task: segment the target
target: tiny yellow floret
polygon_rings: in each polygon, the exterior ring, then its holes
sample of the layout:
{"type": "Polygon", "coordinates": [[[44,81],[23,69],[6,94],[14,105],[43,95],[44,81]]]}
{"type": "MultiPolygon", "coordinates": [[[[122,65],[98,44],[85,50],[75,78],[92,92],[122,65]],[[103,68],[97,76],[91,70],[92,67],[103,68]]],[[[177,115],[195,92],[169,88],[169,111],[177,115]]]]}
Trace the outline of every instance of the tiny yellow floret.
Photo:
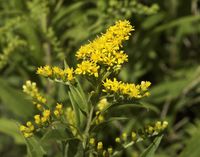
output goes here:
{"type": "Polygon", "coordinates": [[[127,140],[127,133],[123,133],[122,136],[122,138],[124,141],[127,140]]]}
{"type": "Polygon", "coordinates": [[[116,143],[120,143],[121,141],[122,140],[118,137],[116,137],[115,140],[116,143]]]}
{"type": "Polygon", "coordinates": [[[111,154],[113,153],[113,148],[111,147],[108,148],[108,153],[111,154]]]}
{"type": "Polygon", "coordinates": [[[104,99],[101,99],[97,105],[99,111],[103,111],[106,107],[108,104],[108,102],[106,98],[102,98],[104,99]]]}
{"type": "Polygon", "coordinates": [[[95,139],[94,138],[90,138],[89,143],[91,144],[89,145],[94,145],[95,143],[95,139]]]}
{"type": "Polygon", "coordinates": [[[103,143],[102,142],[98,142],[97,146],[97,150],[99,150],[103,149],[103,143]]]}
{"type": "Polygon", "coordinates": [[[137,138],[137,134],[133,131],[131,134],[132,139],[134,142],[137,138]]]}

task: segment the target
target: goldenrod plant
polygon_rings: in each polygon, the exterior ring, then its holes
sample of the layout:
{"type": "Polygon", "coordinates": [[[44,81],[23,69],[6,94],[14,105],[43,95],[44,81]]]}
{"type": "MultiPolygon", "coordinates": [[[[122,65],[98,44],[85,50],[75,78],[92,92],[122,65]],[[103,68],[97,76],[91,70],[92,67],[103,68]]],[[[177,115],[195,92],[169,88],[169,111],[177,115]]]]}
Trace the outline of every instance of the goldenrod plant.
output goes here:
{"type": "MultiPolygon", "coordinates": [[[[123,106],[123,104],[140,105],[140,100],[146,97],[150,96],[149,87],[151,86],[151,82],[147,81],[143,81],[137,84],[120,81],[117,77],[122,67],[128,60],[128,56],[123,49],[123,42],[129,39],[130,35],[135,30],[128,20],[119,20],[114,25],[109,27],[106,32],[102,34],[95,39],[84,45],[77,51],[75,55],[78,62],[75,67],[71,67],[64,61],[64,68],[56,66],[47,65],[39,67],[38,68],[36,73],[46,78],[53,82],[62,84],[66,86],[69,101],[65,102],[58,102],[54,104],[49,104],[48,98],[45,98],[44,94],[40,93],[35,82],[27,81],[23,86],[23,90],[31,99],[36,109],[35,115],[27,122],[19,127],[19,128],[29,144],[29,141],[35,138],[44,139],[50,136],[54,137],[61,152],[61,156],[94,157],[98,156],[109,157],[119,156],[123,150],[134,145],[134,144],[152,137],[156,137],[154,141],[158,147],[162,135],[168,124],[168,121],[160,121],[147,125],[142,128],[132,128],[132,132],[126,132],[125,130],[116,137],[108,137],[113,141],[113,145],[107,145],[104,141],[107,135],[106,133],[102,132],[103,137],[99,138],[98,133],[98,128],[100,128],[104,125],[109,125],[109,121],[115,120],[116,121],[126,118],[119,114],[118,117],[113,117],[109,116],[110,110],[119,106],[123,106]],[[82,85],[87,82],[89,82],[88,86],[82,85]]],[[[30,154],[34,154],[36,150],[32,149],[28,143],[28,145],[30,154]]],[[[149,149],[155,149],[150,151],[155,151],[156,147],[150,147],[147,151],[142,154],[147,156],[149,149]]],[[[43,155],[50,150],[42,149],[41,154],[43,155]]],[[[38,145],[43,146],[38,143],[38,145]]]]}
{"type": "MultiPolygon", "coordinates": [[[[91,150],[98,151],[107,156],[111,154],[115,156],[134,157],[149,155],[163,157],[169,156],[176,157],[200,156],[199,141],[200,136],[199,132],[200,126],[199,116],[200,90],[200,70],[199,66],[200,60],[199,46],[200,22],[199,10],[200,6],[198,0],[187,0],[181,1],[167,0],[63,0],[0,0],[0,136],[0,156],[7,157],[31,156],[36,157],[46,156],[51,157],[60,157],[64,155],[75,156],[78,149],[84,153],[80,135],[84,133],[88,116],[84,107],[83,103],[79,103],[78,109],[81,108],[78,121],[75,117],[78,117],[70,100],[70,87],[67,81],[71,79],[70,84],[76,87],[80,84],[87,101],[91,100],[95,107],[87,144],[91,150]],[[99,36],[118,19],[128,19],[135,29],[134,33],[123,45],[125,53],[121,53],[123,63],[118,65],[112,62],[106,62],[91,63],[88,57],[82,59],[77,55],[81,45],[93,42],[94,37],[99,36]],[[101,69],[109,70],[113,71],[101,84],[98,91],[101,91],[100,100],[94,102],[97,95],[93,92],[101,75],[101,69]],[[144,92],[140,90],[140,96],[132,93],[137,85],[141,85],[148,81],[152,83],[144,92]],[[26,88],[22,91],[22,83],[31,90],[30,86],[37,87],[32,96],[26,97],[27,92],[26,88]],[[47,75],[39,75],[35,74],[38,68],[42,69],[54,69],[47,75]],[[164,135],[152,128],[161,128],[166,125],[167,120],[169,124],[164,135]],[[81,67],[89,65],[93,66],[84,73],[81,67]],[[20,133],[20,123],[23,127],[20,133]],[[161,137],[163,141],[159,144],[161,137]],[[76,126],[82,129],[77,130],[76,126]],[[63,60],[67,61],[63,65],[63,60]],[[60,123],[63,121],[68,124],[60,123]]],[[[98,57],[97,52],[91,58],[98,57]]],[[[73,106],[77,107],[76,100],[73,106]]]]}

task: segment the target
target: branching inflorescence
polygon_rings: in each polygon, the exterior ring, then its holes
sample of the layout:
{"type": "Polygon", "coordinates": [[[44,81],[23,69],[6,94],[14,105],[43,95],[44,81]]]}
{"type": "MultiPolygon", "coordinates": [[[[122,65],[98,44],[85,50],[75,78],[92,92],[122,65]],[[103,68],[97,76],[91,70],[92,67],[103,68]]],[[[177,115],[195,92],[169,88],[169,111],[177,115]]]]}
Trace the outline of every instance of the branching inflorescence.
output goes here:
{"type": "MultiPolygon", "coordinates": [[[[149,81],[143,81],[139,84],[127,83],[118,80],[112,75],[116,75],[119,71],[124,63],[128,61],[128,57],[122,49],[122,42],[128,40],[132,30],[134,30],[129,21],[123,20],[125,21],[117,21],[114,26],[109,27],[106,32],[94,40],[83,46],[76,52],[76,57],[79,62],[75,68],[71,68],[67,66],[63,69],[56,66],[51,67],[50,65],[46,65],[37,69],[37,74],[41,75],[54,81],[61,82],[67,85],[69,91],[68,94],[72,105],[71,107],[58,103],[52,108],[47,105],[47,99],[40,94],[35,83],[28,81],[26,83],[23,87],[24,92],[29,95],[36,106],[39,113],[34,116],[34,122],[27,122],[26,125],[22,125],[20,128],[25,137],[30,137],[34,135],[34,133],[53,125],[56,121],[69,126],[68,127],[75,139],[79,139],[85,152],[84,153],[100,154],[104,156],[112,155],[115,151],[110,146],[107,150],[103,150],[103,142],[96,142],[95,138],[91,137],[92,129],[108,119],[104,117],[104,112],[109,112],[109,107],[116,103],[117,100],[121,100],[118,102],[137,100],[150,95],[148,89],[151,84],[149,81]],[[85,78],[93,84],[88,96],[82,88],[78,80],[81,77],[85,78]],[[90,151],[92,148],[93,152],[90,151]]],[[[146,137],[157,135],[163,131],[167,126],[167,122],[158,122],[153,126],[146,127],[142,133],[132,132],[128,137],[127,133],[123,133],[121,137],[116,137],[115,142],[120,143],[124,142],[124,144],[137,142],[146,137]],[[131,140],[127,142],[129,136],[131,140]]]]}

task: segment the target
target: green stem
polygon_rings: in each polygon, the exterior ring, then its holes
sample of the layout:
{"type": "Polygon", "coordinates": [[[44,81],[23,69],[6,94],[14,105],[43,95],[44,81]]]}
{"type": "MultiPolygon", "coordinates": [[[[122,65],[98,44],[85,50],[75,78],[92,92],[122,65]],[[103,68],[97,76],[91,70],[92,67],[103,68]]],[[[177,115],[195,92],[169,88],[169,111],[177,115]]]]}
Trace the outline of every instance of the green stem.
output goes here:
{"type": "MultiPolygon", "coordinates": [[[[138,138],[137,141],[132,141],[124,145],[123,144],[123,149],[125,149],[135,144],[136,143],[137,143],[144,140],[143,138],[138,138]]],[[[118,150],[120,151],[115,151],[112,155],[111,157],[113,157],[119,154],[122,150],[118,150]]]]}
{"type": "Polygon", "coordinates": [[[92,106],[89,114],[86,126],[84,133],[83,148],[85,149],[88,147],[86,145],[89,137],[89,133],[91,125],[92,119],[94,108],[94,106],[92,106]]]}

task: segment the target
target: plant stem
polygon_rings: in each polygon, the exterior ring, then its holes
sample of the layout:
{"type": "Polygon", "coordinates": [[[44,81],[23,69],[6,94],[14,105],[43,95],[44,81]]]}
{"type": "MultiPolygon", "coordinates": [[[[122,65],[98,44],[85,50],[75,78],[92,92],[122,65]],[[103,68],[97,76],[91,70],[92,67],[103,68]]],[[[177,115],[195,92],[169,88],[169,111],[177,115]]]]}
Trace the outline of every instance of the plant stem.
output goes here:
{"type": "MultiPolygon", "coordinates": [[[[125,149],[135,144],[136,143],[137,143],[144,140],[143,138],[138,138],[137,141],[133,142],[135,141],[132,141],[124,145],[123,146],[124,150],[125,149]]],[[[122,150],[118,150],[120,151],[115,151],[112,155],[111,157],[113,157],[119,154],[122,150]]]]}
{"type": "Polygon", "coordinates": [[[94,106],[92,106],[90,112],[88,116],[88,118],[86,126],[84,133],[83,148],[86,149],[87,148],[86,144],[88,140],[89,136],[89,133],[91,125],[92,119],[94,108],[94,106]]]}

